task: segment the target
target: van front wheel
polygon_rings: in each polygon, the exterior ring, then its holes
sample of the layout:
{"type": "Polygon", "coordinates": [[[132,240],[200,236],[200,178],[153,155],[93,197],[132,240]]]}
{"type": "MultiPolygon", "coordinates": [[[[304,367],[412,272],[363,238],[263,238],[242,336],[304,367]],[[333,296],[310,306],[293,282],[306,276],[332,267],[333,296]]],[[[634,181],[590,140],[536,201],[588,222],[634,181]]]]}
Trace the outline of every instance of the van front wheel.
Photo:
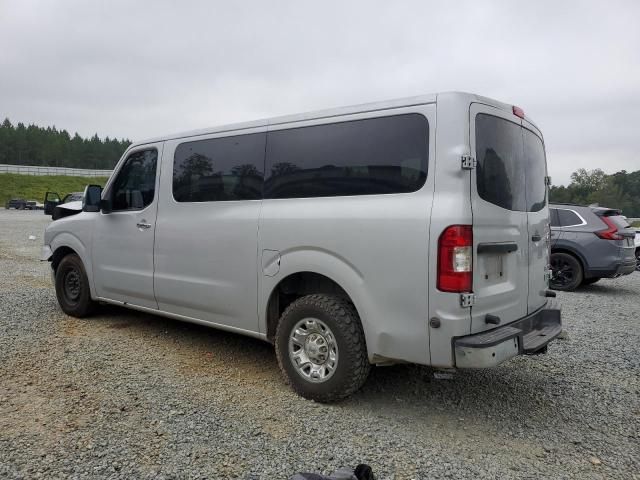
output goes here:
{"type": "Polygon", "coordinates": [[[360,389],[367,379],[370,370],[363,331],[358,315],[352,303],[343,297],[332,295],[315,294],[302,297],[290,304],[280,319],[276,333],[276,354],[280,368],[285,378],[295,391],[303,397],[320,402],[332,402],[345,397],[360,389]]]}
{"type": "Polygon", "coordinates": [[[55,274],[55,288],[58,301],[65,314],[78,318],[85,317],[93,311],[95,304],[91,298],[89,283],[82,261],[78,255],[74,254],[68,254],[62,259],[57,267],[55,274]]]}

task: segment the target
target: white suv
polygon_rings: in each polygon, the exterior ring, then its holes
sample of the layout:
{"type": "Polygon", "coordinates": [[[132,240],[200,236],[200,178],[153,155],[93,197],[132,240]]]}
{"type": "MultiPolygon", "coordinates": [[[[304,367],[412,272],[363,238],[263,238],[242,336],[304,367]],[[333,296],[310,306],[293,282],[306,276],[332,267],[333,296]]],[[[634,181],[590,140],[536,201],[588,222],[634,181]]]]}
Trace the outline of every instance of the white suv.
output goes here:
{"type": "Polygon", "coordinates": [[[560,311],[548,290],[549,230],[546,165],[542,134],[519,108],[472,94],[445,93],[297,115],[172,135],[135,143],[126,151],[104,189],[88,186],[82,211],[49,224],[42,259],[52,263],[58,300],[64,312],[76,316],[86,316],[98,301],[250,335],[274,343],[280,367],[292,387],[304,397],[330,402],[360,389],[372,364],[407,362],[446,368],[491,367],[519,354],[542,353],[561,330],[560,311]]]}

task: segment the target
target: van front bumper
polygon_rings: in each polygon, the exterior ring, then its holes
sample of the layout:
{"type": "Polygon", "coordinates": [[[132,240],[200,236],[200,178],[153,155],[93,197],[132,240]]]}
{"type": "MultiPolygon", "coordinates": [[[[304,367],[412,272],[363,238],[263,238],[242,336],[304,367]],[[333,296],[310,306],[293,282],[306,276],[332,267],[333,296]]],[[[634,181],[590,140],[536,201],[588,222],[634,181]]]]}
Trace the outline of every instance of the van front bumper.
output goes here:
{"type": "Polygon", "coordinates": [[[53,256],[53,253],[50,246],[49,245],[45,245],[41,248],[40,261],[50,261],[52,256],[53,256]]]}
{"type": "Polygon", "coordinates": [[[556,300],[550,299],[544,307],[533,314],[511,323],[485,332],[453,339],[456,368],[483,368],[492,367],[518,355],[530,355],[544,352],[549,342],[556,338],[562,331],[561,314],[561,307],[556,300]]]}

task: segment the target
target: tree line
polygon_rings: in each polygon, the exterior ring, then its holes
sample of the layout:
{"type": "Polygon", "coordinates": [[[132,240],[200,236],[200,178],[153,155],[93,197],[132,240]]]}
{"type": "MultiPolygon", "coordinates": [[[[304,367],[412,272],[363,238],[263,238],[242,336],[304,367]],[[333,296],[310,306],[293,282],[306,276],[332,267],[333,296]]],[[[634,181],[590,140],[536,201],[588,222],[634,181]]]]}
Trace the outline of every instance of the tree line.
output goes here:
{"type": "Polygon", "coordinates": [[[90,138],[83,138],[76,132],[72,137],[67,130],[58,130],[55,126],[43,128],[32,124],[27,126],[21,122],[14,126],[7,117],[0,126],[0,164],[29,165],[97,169],[112,169],[131,142],[127,139],[118,140],[107,137],[102,139],[96,134],[90,138]]]}
{"type": "Polygon", "coordinates": [[[581,168],[571,174],[571,183],[567,186],[552,186],[549,193],[551,202],[562,203],[572,203],[588,205],[596,203],[602,206],[621,209],[626,217],[640,218],[640,171],[628,172],[624,170],[609,175],[600,169],[588,170],[581,168]]]}

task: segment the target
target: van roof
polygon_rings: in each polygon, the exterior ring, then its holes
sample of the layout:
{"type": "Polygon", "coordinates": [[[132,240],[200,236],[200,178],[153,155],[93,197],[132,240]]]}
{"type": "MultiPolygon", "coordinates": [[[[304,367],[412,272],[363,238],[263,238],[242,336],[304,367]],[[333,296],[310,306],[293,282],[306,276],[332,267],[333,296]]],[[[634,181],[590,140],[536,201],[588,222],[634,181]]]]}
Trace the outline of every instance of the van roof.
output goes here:
{"type": "MultiPolygon", "coordinates": [[[[388,109],[435,103],[443,97],[447,97],[451,100],[463,103],[477,102],[487,104],[503,110],[511,111],[512,106],[486,97],[464,92],[446,92],[437,94],[429,94],[348,106],[321,110],[297,114],[281,116],[251,121],[182,132],[133,142],[130,148],[148,143],[153,143],[163,141],[231,131],[237,131],[274,125],[312,120],[388,109]]],[[[530,119],[526,118],[528,122],[535,126],[530,119]]]]}

